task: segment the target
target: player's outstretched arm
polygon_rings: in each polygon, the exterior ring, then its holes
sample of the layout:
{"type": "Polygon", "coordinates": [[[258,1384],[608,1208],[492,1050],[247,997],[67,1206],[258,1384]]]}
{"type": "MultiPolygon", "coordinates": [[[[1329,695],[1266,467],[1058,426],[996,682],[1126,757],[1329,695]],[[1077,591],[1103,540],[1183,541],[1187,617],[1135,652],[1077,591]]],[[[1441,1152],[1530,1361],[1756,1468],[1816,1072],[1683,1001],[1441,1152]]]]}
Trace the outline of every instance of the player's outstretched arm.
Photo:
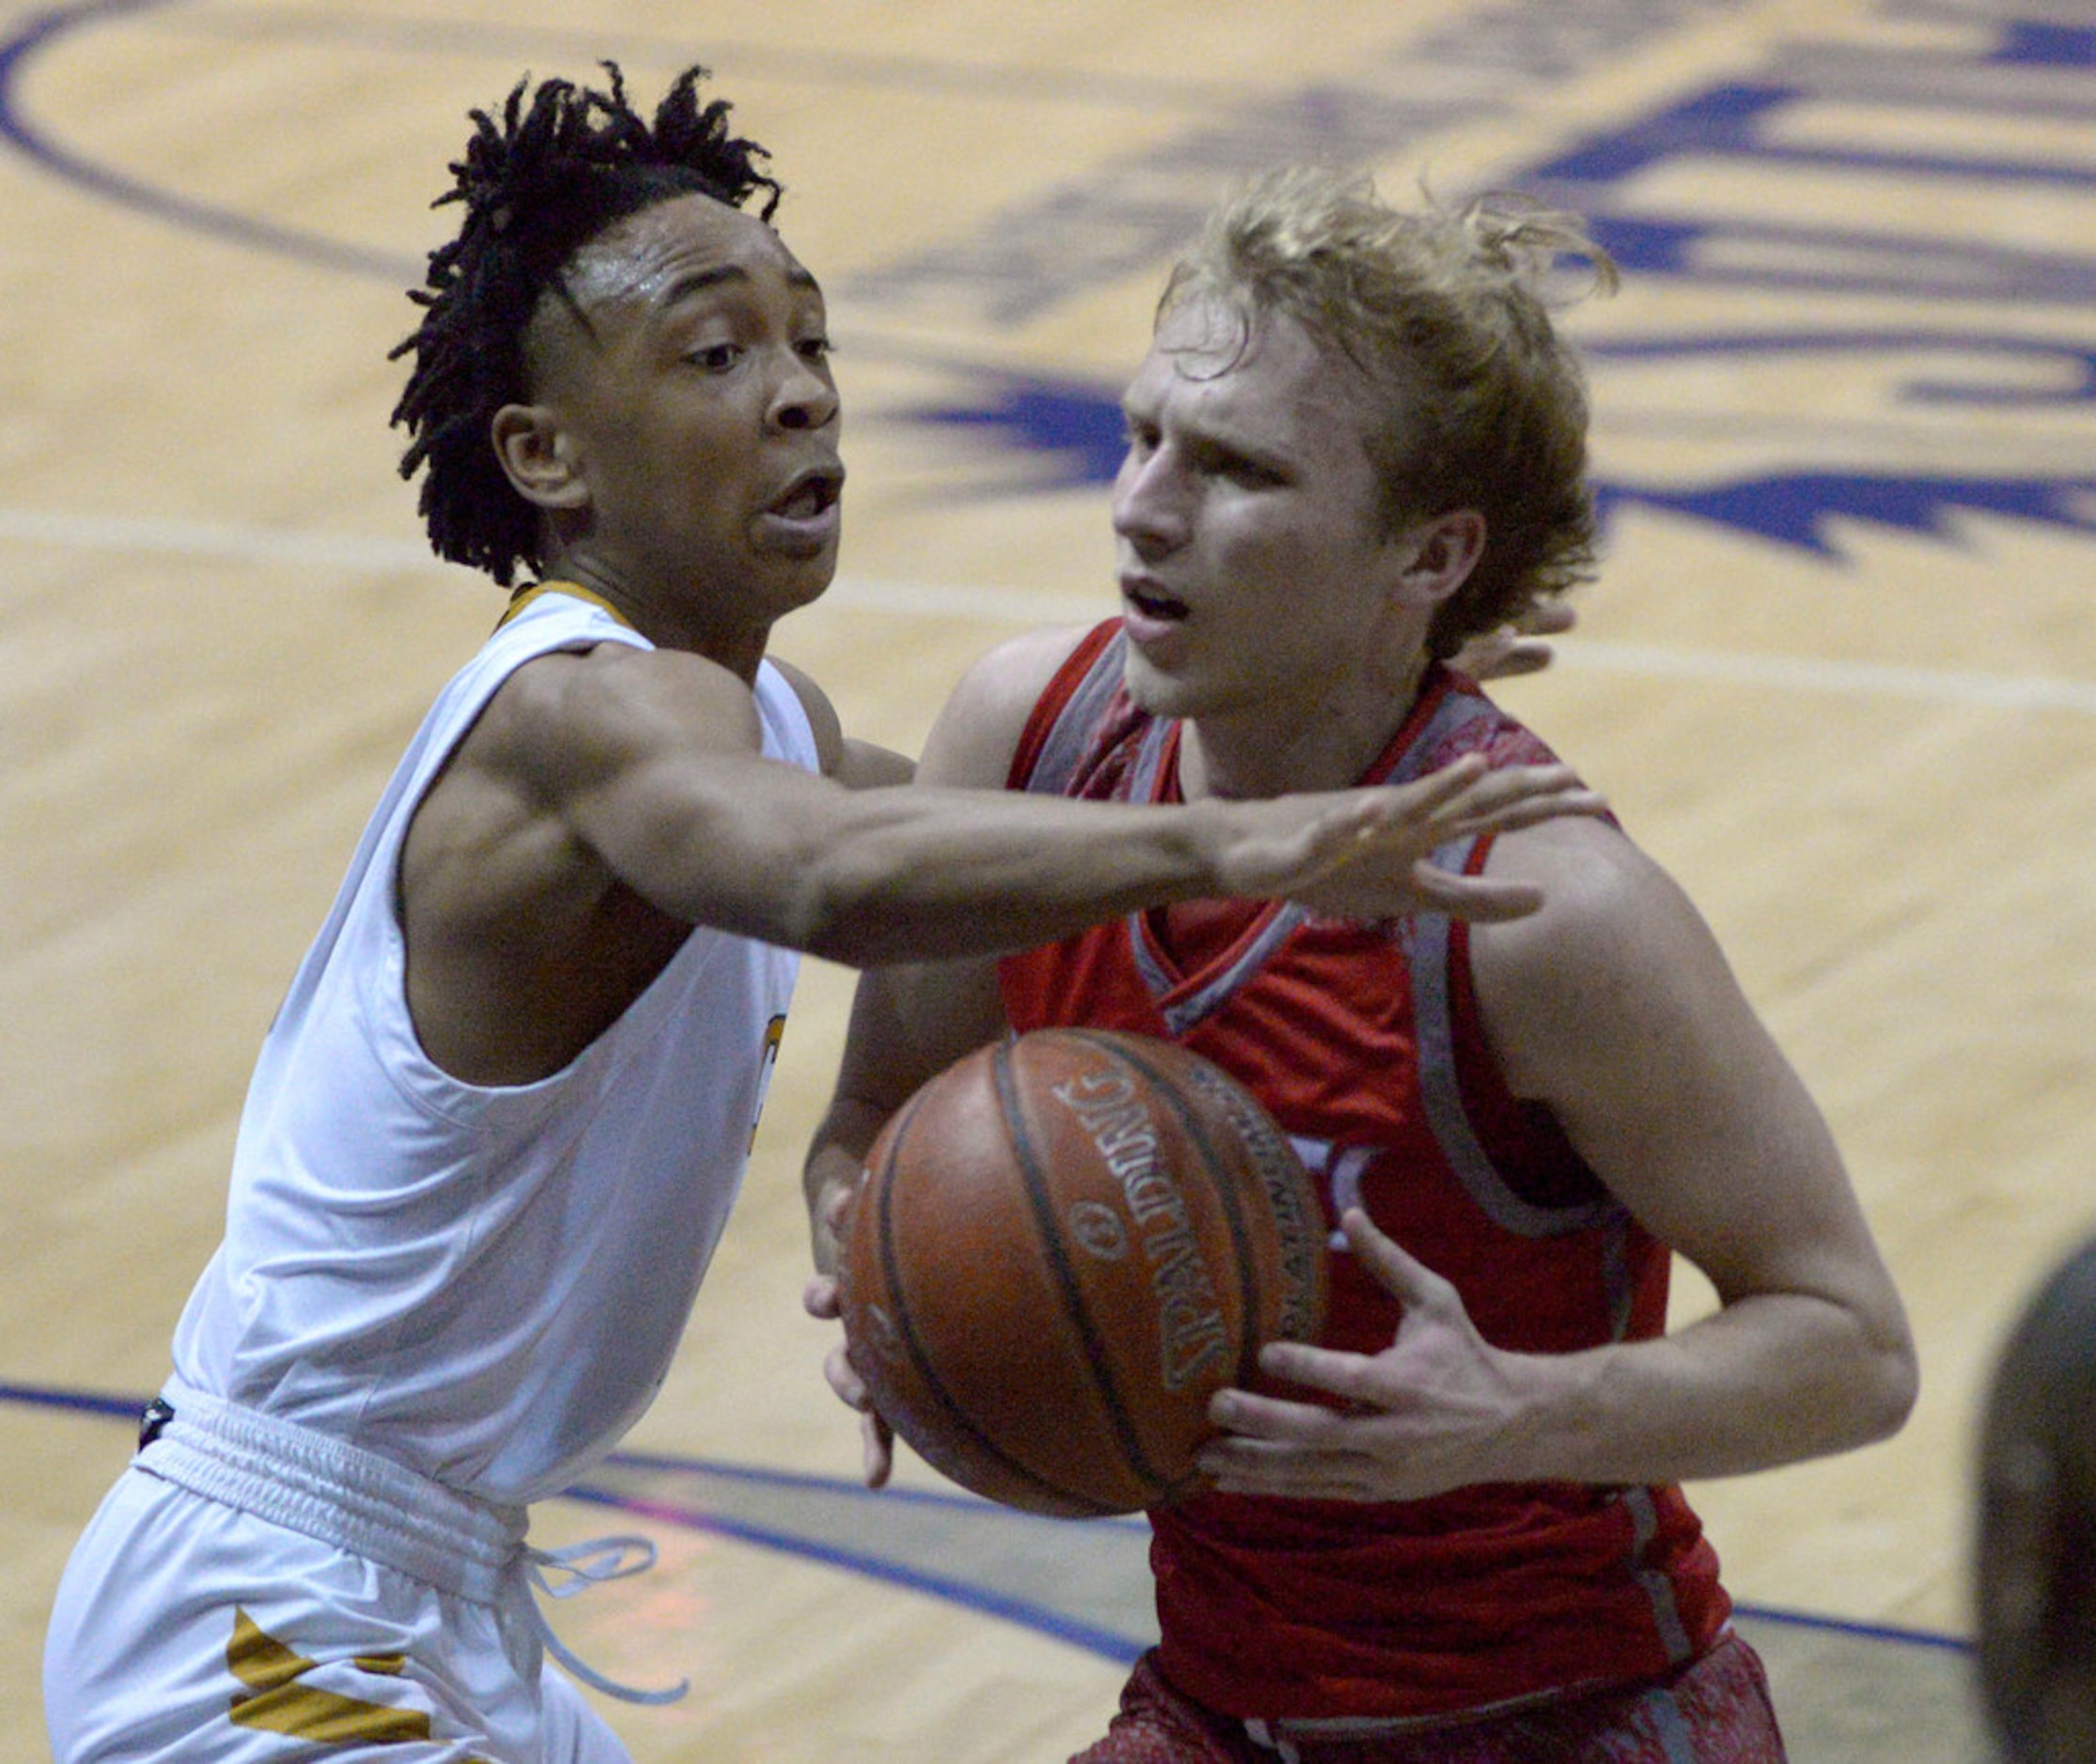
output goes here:
{"type": "Polygon", "coordinates": [[[1437,900],[1450,910],[1502,911],[1496,888],[1417,875],[1420,859],[1452,828],[1517,823],[1578,805],[1580,794],[1555,767],[1486,779],[1462,773],[1397,788],[1232,803],[1212,799],[1175,809],[1086,803],[939,784],[858,791],[765,759],[754,749],[753,710],[740,682],[695,656],[607,648],[544,659],[520,672],[502,697],[496,737],[475,745],[477,763],[503,763],[502,735],[513,740],[515,784],[541,799],[576,844],[597,854],[609,872],[662,912],[857,966],[989,952],[1029,946],[1145,905],[1199,896],[1302,894],[1327,909],[1371,917],[1397,917],[1437,900]]]}

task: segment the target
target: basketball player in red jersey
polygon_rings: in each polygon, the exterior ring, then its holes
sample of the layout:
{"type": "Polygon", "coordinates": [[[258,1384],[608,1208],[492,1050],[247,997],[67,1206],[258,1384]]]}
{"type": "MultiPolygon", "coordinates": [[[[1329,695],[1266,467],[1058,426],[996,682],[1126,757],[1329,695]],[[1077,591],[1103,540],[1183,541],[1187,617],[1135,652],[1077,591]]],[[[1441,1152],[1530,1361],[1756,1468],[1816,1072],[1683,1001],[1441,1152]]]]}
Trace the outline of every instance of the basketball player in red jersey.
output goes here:
{"type": "MultiPolygon", "coordinates": [[[[1673,883],[1607,819],[1562,818],[1452,845],[1440,862],[1540,890],[1540,911],[1487,925],[1433,916],[1363,924],[1240,900],[1178,904],[1000,961],[886,969],[862,981],[837,1095],[808,1166],[818,1268],[831,1267],[841,1202],[878,1124],[924,1078],[1003,1030],[1080,1023],[1167,1036],[1218,1061],[1258,1092],[1322,1179],[1336,1231],[1331,1318],[1321,1344],[1269,1348],[1264,1369],[1301,1388],[1300,1400],[1222,1392],[1205,1463],[1217,1490],[1152,1514],[1160,1645],[1140,1663],[1089,1764],[1184,1760],[1771,1760],[1784,1756],[1759,1661],[1731,1629],[1715,1555],[1678,1485],[1865,1445],[1902,1424],[1917,1381],[1906,1320],[1819,1111],[1747,1003],[1702,921],[1673,883]],[[1710,1319],[1666,1332],[1669,1251],[1707,1273],[1722,1303],[1710,1319]]],[[[1221,209],[1167,286],[1152,348],[1125,396],[1129,443],[1114,493],[1122,612],[1091,631],[1037,634],[995,651],[964,680],[932,732],[919,779],[1157,805],[1412,777],[1462,752],[1515,765],[1549,752],[1447,660],[1586,576],[1594,549],[1581,379],[1537,291],[1544,271],[1569,255],[1614,275],[1576,222],[1512,200],[1401,212],[1345,177],[1299,171],[1266,179],[1221,209]]],[[[868,1419],[868,1476],[887,1474],[889,1437],[868,1419]]],[[[840,1350],[831,1383],[863,1407],[863,1390],[840,1350]]],[[[834,1283],[817,1275],[809,1308],[834,1316],[834,1283]]]]}

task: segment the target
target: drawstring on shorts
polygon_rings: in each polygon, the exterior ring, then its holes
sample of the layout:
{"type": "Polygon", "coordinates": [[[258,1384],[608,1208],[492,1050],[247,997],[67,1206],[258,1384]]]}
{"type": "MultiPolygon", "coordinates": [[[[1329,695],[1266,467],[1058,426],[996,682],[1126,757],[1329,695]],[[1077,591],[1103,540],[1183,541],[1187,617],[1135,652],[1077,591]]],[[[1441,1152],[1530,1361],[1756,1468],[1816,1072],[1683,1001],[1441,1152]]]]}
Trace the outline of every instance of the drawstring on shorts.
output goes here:
{"type": "Polygon", "coordinates": [[[613,1536],[546,1552],[524,1543],[527,1516],[521,1508],[499,1507],[460,1493],[384,1457],[306,1428],[177,1385],[148,1406],[142,1426],[139,1468],[193,1492],[391,1568],[444,1593],[519,1612],[547,1653],[580,1681],[608,1695],[636,1704],[668,1704],[688,1694],[689,1679],[654,1691],[622,1685],[583,1663],[554,1633],[535,1594],[564,1600],[602,1583],[645,1571],[657,1561],[656,1546],[643,1536],[613,1536]]]}
{"type": "MultiPolygon", "coordinates": [[[[531,1587],[557,1601],[572,1598],[602,1583],[647,1571],[657,1561],[657,1547],[645,1537],[628,1534],[591,1540],[549,1552],[526,1546],[520,1554],[531,1587]],[[551,1574],[567,1576],[556,1584],[551,1574]]],[[[583,1663],[557,1637],[535,1598],[526,1592],[535,1630],[547,1651],[572,1676],[599,1693],[638,1705],[665,1705],[687,1695],[691,1680],[682,1678],[671,1686],[651,1690],[624,1685],[602,1675],[583,1663]]]]}

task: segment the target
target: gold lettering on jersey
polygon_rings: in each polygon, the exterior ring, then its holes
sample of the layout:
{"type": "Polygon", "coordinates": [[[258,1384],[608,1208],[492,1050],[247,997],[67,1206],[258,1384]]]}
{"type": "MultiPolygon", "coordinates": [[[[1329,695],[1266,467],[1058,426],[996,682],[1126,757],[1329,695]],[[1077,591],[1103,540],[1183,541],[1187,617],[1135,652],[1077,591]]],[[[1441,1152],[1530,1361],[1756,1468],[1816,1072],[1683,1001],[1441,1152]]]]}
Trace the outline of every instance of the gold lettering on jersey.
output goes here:
{"type": "Polygon", "coordinates": [[[776,1064],[786,1020],[783,1013],[772,1015],[768,1024],[762,1045],[761,1061],[753,1113],[749,1152],[753,1153],[759,1123],[776,1064]]]}
{"type": "Polygon", "coordinates": [[[1151,1287],[1157,1300],[1161,1381],[1168,1390],[1179,1391],[1229,1354],[1229,1335],[1212,1273],[1192,1232],[1183,1194],[1160,1157],[1157,1129],[1128,1074],[1115,1070],[1087,1073],[1052,1088],[1050,1094],[1076,1116],[1127,1205],[1151,1274],[1151,1287]]]}

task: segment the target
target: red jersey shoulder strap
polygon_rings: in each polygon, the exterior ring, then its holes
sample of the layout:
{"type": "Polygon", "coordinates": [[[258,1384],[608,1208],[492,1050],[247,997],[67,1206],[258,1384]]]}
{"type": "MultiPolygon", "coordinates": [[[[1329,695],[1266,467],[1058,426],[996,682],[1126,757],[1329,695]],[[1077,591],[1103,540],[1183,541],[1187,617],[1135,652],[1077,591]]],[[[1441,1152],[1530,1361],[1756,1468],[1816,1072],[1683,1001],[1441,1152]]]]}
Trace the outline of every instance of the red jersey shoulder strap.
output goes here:
{"type": "MultiPolygon", "coordinates": [[[[1472,1096],[1457,1050],[1460,1040],[1478,1036],[1468,982],[1467,928],[1442,914],[1421,914],[1401,922],[1399,934],[1410,976],[1421,1104],[1428,1123],[1450,1167],[1482,1210],[1504,1229],[1522,1236],[1545,1237],[1602,1227],[1620,1228],[1627,1215],[1553,1129],[1551,1183],[1510,1179],[1485,1146],[1471,1111],[1481,1104],[1502,1119],[1519,1114],[1520,1106],[1486,1062],[1477,1066],[1474,1080],[1486,1094],[1472,1096]]],[[[1493,765],[1545,762],[1554,757],[1540,740],[1460,676],[1437,669],[1419,709],[1380,769],[1386,782],[1405,782],[1473,750],[1483,750],[1493,765]]],[[[1490,837],[1469,836],[1439,847],[1431,861],[1459,874],[1483,872],[1490,837]]],[[[1616,1328],[1627,1326],[1629,1293],[1620,1293],[1616,1328]]]]}
{"type": "Polygon", "coordinates": [[[1023,730],[1007,779],[1005,788],[1051,795],[1065,795],[1103,719],[1104,710],[1120,685],[1125,643],[1118,617],[1102,622],[1085,635],[1056,673],[1035,704],[1023,730]]]}

